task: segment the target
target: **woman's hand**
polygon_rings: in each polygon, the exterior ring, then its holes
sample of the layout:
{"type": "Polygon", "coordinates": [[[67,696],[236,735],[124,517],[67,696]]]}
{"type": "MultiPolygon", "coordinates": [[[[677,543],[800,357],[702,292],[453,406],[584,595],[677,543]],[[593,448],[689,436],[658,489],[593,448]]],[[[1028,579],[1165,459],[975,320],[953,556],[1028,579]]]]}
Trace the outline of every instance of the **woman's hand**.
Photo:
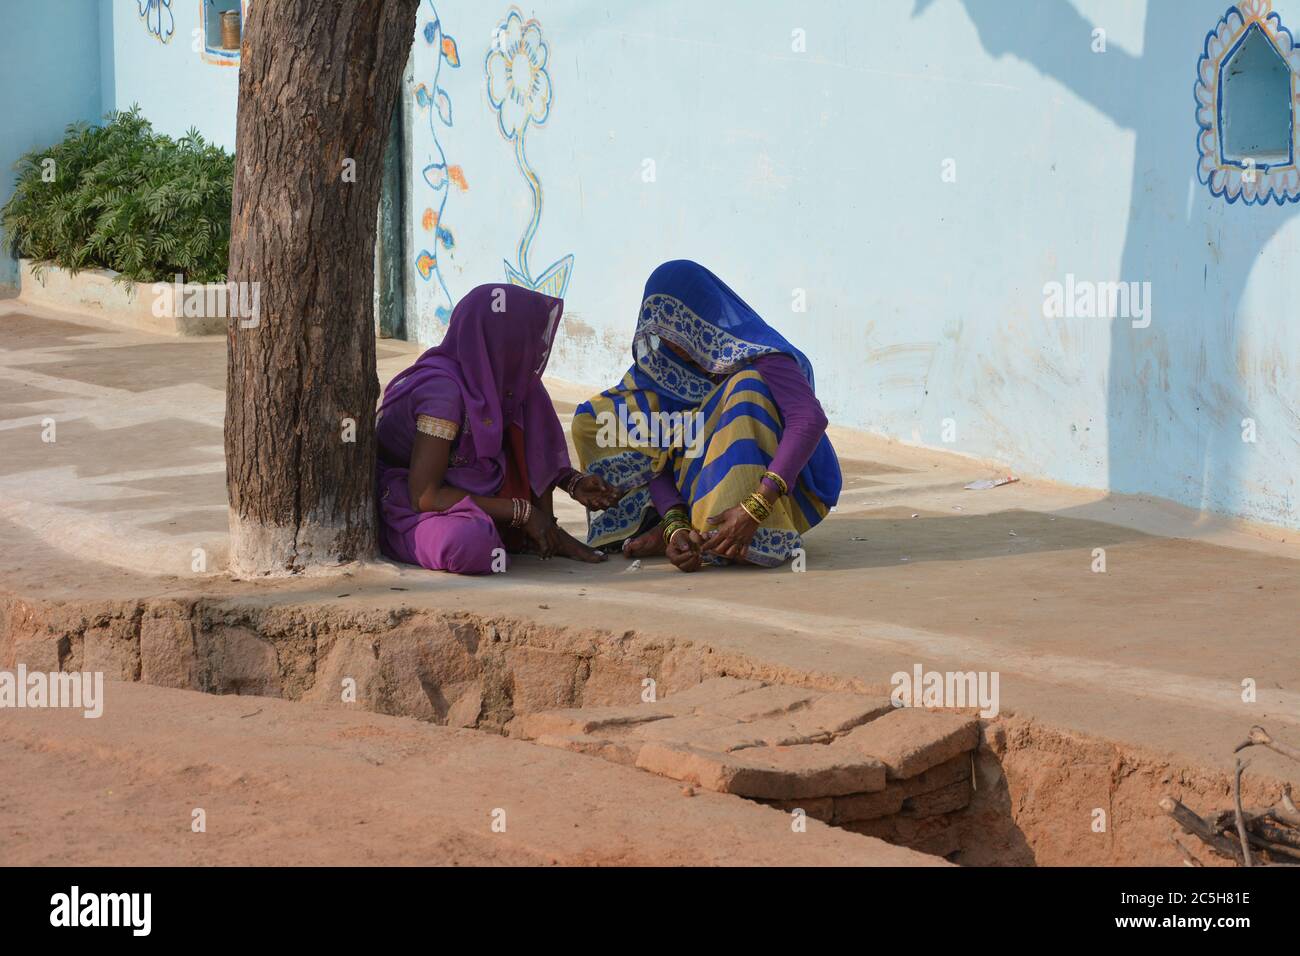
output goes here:
{"type": "Polygon", "coordinates": [[[721,557],[737,560],[746,557],[748,547],[759,525],[742,506],[737,505],[718,515],[710,516],[707,520],[713,528],[710,536],[703,546],[704,551],[711,552],[721,557]]]}
{"type": "Polygon", "coordinates": [[[572,496],[577,502],[592,510],[601,511],[614,506],[622,498],[622,492],[611,485],[598,475],[588,473],[577,483],[572,496]]]}
{"type": "Polygon", "coordinates": [[[526,523],[522,526],[522,530],[532,543],[537,554],[543,559],[549,559],[554,552],[558,543],[559,531],[554,518],[543,511],[540,507],[534,506],[526,523]]]}
{"type": "Polygon", "coordinates": [[[676,532],[666,544],[666,554],[673,565],[683,572],[694,572],[702,567],[702,550],[705,542],[703,536],[693,529],[686,528],[676,532]]]}

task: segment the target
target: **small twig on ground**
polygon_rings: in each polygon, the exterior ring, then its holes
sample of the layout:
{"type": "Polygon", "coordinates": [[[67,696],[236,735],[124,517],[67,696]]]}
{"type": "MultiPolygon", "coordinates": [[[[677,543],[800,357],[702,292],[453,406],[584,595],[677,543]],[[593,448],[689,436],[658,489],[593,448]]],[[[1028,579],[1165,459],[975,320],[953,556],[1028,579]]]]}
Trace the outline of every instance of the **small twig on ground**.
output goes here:
{"type": "Polygon", "coordinates": [[[1170,839],[1176,848],[1177,848],[1184,859],[1185,865],[1193,867],[1202,867],[1205,865],[1198,859],[1171,833],[1170,839]]]}
{"type": "Polygon", "coordinates": [[[258,709],[250,713],[241,715],[241,719],[252,717],[257,715],[262,712],[262,708],[258,708],[258,709]]]}
{"type": "Polygon", "coordinates": [[[1241,844],[1241,848],[1244,866],[1251,868],[1254,864],[1250,848],[1250,839],[1246,828],[1241,795],[1241,778],[1247,763],[1237,756],[1236,761],[1233,789],[1236,827],[1241,844]]]}

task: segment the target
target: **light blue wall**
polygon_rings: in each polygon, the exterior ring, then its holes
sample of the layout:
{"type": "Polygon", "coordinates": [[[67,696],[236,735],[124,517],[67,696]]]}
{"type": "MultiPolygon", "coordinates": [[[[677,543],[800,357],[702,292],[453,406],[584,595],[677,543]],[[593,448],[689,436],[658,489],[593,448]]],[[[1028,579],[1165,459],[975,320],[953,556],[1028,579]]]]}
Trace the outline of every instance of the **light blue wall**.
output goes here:
{"type": "MultiPolygon", "coordinates": [[[[79,121],[95,121],[100,111],[99,0],[43,0],[37,3],[12,3],[5,6],[0,33],[0,206],[12,196],[15,177],[14,164],[24,153],[59,142],[67,125],[79,121]]],[[[15,286],[18,278],[17,261],[9,254],[9,241],[0,228],[0,286],[15,286]]]]}
{"type": "MultiPolygon", "coordinates": [[[[566,315],[550,371],[576,381],[608,385],[625,369],[643,279],[661,260],[690,256],[710,266],[811,357],[820,395],[833,421],[901,439],[1002,461],[1019,474],[1171,499],[1195,507],[1299,528],[1300,418],[1296,262],[1300,246],[1300,205],[1226,203],[1197,179],[1198,129],[1193,89],[1206,39],[1228,7],[1226,0],[730,0],[663,0],[642,4],[572,0],[539,0],[529,6],[548,48],[549,114],[525,133],[526,155],[544,200],[526,262],[533,278],[572,255],[566,315]],[[1151,326],[1135,329],[1129,318],[1045,317],[1045,286],[1068,278],[1151,283],[1151,326]],[[1244,419],[1252,420],[1257,441],[1242,441],[1244,419]],[[1106,52],[1094,52],[1098,28],[1105,31],[1106,52]]],[[[489,99],[485,63],[508,3],[441,0],[441,29],[425,40],[435,4],[422,0],[407,89],[408,327],[424,343],[438,340],[443,311],[475,284],[505,279],[534,211],[532,192],[489,99]],[[460,170],[467,186],[432,187],[422,171],[443,159],[460,170]],[[425,227],[425,210],[440,213],[451,248],[425,227]],[[434,114],[442,88],[450,106],[450,127],[434,114]],[[459,68],[441,53],[444,34],[454,38],[459,68]]],[[[237,70],[208,63],[190,44],[202,0],[174,0],[175,34],[167,45],[148,35],[132,0],[101,0],[112,12],[102,103],[121,108],[138,101],[160,130],[176,135],[192,125],[233,149],[237,70]]],[[[1272,4],[1287,26],[1300,28],[1300,0],[1272,4]]],[[[97,75],[101,57],[80,64],[97,75]]]]}
{"type": "Polygon", "coordinates": [[[208,139],[232,152],[235,146],[238,68],[204,58],[200,29],[202,8],[209,0],[173,0],[163,14],[161,34],[166,34],[170,25],[172,32],[166,43],[148,30],[148,21],[140,16],[138,0],[99,0],[105,6],[105,20],[111,19],[113,62],[112,87],[104,85],[105,109],[127,109],[137,103],[158,132],[178,138],[194,126],[208,139]]]}
{"type": "MultiPolygon", "coordinates": [[[[1173,499],[1192,506],[1298,527],[1300,323],[1297,319],[1298,206],[1227,204],[1198,183],[1194,83],[1205,39],[1228,5],[1224,0],[850,0],[812,4],[758,0],[667,0],[644,4],[549,0],[529,6],[546,39],[553,101],[545,124],[526,133],[527,155],[541,182],[545,204],[530,256],[534,275],[566,254],[575,255],[565,320],[550,371],[573,380],[610,384],[629,362],[629,341],[645,276],[663,259],[687,256],[706,263],[811,357],[820,395],[834,422],[1006,462],[1016,473],[1173,499]],[[1067,276],[1152,283],[1152,323],[1136,330],[1128,318],[1045,318],[1044,286],[1067,276]],[[1242,419],[1254,419],[1257,442],[1242,442],[1242,419]],[[1106,30],[1106,52],[1092,52],[1096,28],[1106,30]],[[806,52],[791,49],[794,30],[805,30],[806,52]],[[797,289],[806,290],[807,312],[792,310],[797,289]],[[647,158],[655,161],[655,182],[642,181],[647,158]],[[956,441],[944,444],[944,419],[955,425],[956,441]],[[956,182],[941,176],[948,159],[955,161],[956,182]]],[[[449,163],[462,166],[469,191],[450,189],[441,223],[455,234],[455,249],[440,255],[439,269],[453,300],[477,283],[502,280],[531,212],[530,193],[488,100],[484,58],[508,4],[445,0],[437,5],[445,31],[457,40],[461,66],[438,77],[453,104],[453,126],[434,124],[449,163]]],[[[427,108],[415,106],[413,120],[413,252],[432,247],[419,213],[438,198],[419,175],[433,155],[427,108]]],[[[438,337],[436,280],[414,277],[420,339],[438,337]]],[[[412,86],[431,83],[436,56],[419,34],[432,14],[423,0],[412,86]]],[[[1291,27],[1300,27],[1300,0],[1276,0],[1275,9],[1291,27]]]]}

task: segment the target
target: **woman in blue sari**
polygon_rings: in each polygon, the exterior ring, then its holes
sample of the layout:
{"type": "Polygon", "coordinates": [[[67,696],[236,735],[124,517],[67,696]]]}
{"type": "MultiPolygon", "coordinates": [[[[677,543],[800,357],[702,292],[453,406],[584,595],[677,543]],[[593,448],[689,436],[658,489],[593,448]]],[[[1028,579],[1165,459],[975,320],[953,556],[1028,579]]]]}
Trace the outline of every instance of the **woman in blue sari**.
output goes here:
{"type": "Polygon", "coordinates": [[[588,541],[595,548],[620,547],[629,558],[665,553],[680,570],[693,571],[707,564],[735,562],[771,567],[781,564],[802,546],[802,535],[821,521],[838,500],[842,482],[838,461],[825,432],[827,420],[814,393],[813,371],[806,357],[772,328],[712,272],[689,260],[675,260],[659,266],[647,281],[633,342],[634,363],[618,384],[578,407],[573,420],[573,437],[583,468],[624,492],[616,505],[591,516],[588,541]]]}

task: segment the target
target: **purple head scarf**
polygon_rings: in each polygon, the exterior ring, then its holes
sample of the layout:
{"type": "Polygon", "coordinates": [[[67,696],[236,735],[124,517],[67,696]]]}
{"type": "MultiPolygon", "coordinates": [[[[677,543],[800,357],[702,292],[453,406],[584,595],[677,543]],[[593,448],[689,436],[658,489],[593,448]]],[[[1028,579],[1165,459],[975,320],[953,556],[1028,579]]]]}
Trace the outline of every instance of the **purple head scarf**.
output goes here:
{"type": "Polygon", "coordinates": [[[417,389],[432,376],[440,373],[454,380],[461,389],[479,455],[494,456],[501,450],[505,426],[518,420],[519,411],[540,385],[563,308],[564,301],[513,285],[480,285],[469,292],[455,306],[443,341],[428,350],[409,368],[392,381],[386,390],[380,411],[417,389]]]}

